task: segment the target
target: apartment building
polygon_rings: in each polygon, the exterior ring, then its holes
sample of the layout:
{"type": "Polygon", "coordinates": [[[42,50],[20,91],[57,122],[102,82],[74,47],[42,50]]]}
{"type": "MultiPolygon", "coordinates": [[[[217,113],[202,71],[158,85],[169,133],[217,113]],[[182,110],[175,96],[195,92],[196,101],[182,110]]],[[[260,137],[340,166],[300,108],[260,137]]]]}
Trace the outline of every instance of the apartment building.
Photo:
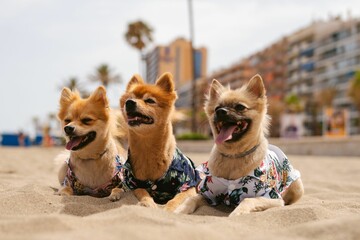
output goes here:
{"type": "Polygon", "coordinates": [[[356,110],[347,95],[347,91],[350,79],[354,76],[355,71],[360,69],[360,23],[359,19],[351,19],[345,20],[338,17],[332,18],[327,21],[320,21],[314,22],[308,26],[288,36],[289,47],[288,52],[288,63],[287,67],[288,71],[287,92],[295,94],[305,101],[305,125],[307,135],[322,135],[321,127],[323,124],[323,110],[318,105],[317,98],[320,92],[329,88],[336,88],[336,95],[332,104],[336,108],[346,108],[350,110],[350,120],[349,133],[352,134],[357,132],[354,122],[356,115],[356,110]]]}
{"type": "MultiPolygon", "coordinates": [[[[175,83],[177,88],[180,88],[187,83],[193,79],[194,72],[193,71],[191,46],[190,42],[183,38],[178,38],[166,46],[157,46],[152,50],[146,54],[144,58],[146,63],[146,81],[150,83],[154,83],[159,76],[163,73],[167,71],[173,74],[175,83]]],[[[203,47],[194,49],[195,64],[195,78],[200,78],[205,76],[207,72],[207,49],[203,47]]]]}

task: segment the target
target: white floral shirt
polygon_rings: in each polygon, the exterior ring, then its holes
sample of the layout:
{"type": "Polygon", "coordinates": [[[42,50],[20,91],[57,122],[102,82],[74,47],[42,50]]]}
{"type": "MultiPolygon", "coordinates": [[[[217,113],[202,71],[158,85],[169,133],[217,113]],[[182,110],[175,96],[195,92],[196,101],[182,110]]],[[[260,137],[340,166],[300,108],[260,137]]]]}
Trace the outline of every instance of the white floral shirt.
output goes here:
{"type": "Polygon", "coordinates": [[[283,152],[277,147],[273,145],[269,145],[269,148],[265,157],[261,164],[248,175],[235,180],[228,180],[220,177],[212,176],[207,166],[207,162],[199,166],[197,170],[205,175],[197,187],[199,194],[203,195],[211,205],[217,205],[224,202],[227,205],[238,205],[243,199],[256,197],[281,198],[281,193],[285,191],[290,185],[291,183],[300,178],[300,172],[294,169],[283,152]]]}

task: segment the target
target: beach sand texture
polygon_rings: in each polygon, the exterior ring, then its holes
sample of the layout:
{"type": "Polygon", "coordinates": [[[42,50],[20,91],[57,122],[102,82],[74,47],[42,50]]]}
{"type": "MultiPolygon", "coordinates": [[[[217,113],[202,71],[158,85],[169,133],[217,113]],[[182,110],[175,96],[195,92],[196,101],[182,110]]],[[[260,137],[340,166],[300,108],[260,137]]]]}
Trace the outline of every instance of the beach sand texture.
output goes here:
{"type": "MultiPolygon", "coordinates": [[[[57,168],[53,160],[56,155],[61,152],[61,148],[0,148],[0,239],[137,239],[273,239],[360,239],[360,157],[329,157],[307,156],[289,156],[291,163],[301,172],[305,190],[305,194],[300,201],[293,205],[231,218],[226,217],[233,210],[225,206],[214,207],[206,206],[200,208],[192,215],[178,215],[166,212],[159,206],[158,210],[136,206],[137,200],[131,193],[126,193],[123,199],[117,202],[111,202],[106,198],[101,199],[85,196],[62,197],[53,194],[59,186],[57,179],[57,168]]],[[[206,161],[208,154],[186,153],[197,164],[206,161]]]]}

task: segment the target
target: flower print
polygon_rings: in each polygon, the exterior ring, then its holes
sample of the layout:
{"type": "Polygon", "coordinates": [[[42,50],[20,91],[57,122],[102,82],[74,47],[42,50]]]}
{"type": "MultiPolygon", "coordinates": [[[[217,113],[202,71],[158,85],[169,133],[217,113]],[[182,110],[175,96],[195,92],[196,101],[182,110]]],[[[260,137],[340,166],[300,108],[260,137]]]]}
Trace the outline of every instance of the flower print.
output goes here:
{"type": "Polygon", "coordinates": [[[285,187],[286,186],[288,175],[288,171],[284,170],[282,173],[282,183],[285,187]]]}
{"type": "Polygon", "coordinates": [[[185,183],[179,188],[180,192],[181,192],[185,191],[191,187],[192,186],[188,185],[188,183],[185,183]]]}
{"type": "Polygon", "coordinates": [[[260,177],[260,181],[265,183],[266,181],[267,183],[267,175],[261,175],[260,177]]]}
{"type": "Polygon", "coordinates": [[[259,177],[264,173],[258,168],[257,167],[254,171],[254,176],[259,177]]]}
{"type": "Polygon", "coordinates": [[[239,184],[242,184],[242,186],[248,185],[252,180],[252,176],[247,176],[243,178],[239,181],[239,184]]]}
{"type": "Polygon", "coordinates": [[[273,187],[269,193],[270,198],[273,199],[277,199],[282,197],[276,192],[276,191],[273,187]]]}
{"type": "Polygon", "coordinates": [[[269,187],[274,188],[276,187],[276,180],[270,180],[269,187]]]}

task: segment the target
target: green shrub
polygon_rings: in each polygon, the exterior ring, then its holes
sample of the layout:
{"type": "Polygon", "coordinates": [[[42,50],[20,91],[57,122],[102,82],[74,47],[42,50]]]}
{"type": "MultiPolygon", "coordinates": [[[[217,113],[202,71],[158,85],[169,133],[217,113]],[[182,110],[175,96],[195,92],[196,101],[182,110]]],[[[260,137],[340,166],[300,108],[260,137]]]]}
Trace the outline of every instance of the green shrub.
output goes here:
{"type": "Polygon", "coordinates": [[[209,138],[208,136],[198,133],[183,133],[185,134],[178,135],[175,137],[179,140],[208,140],[209,138]]]}

